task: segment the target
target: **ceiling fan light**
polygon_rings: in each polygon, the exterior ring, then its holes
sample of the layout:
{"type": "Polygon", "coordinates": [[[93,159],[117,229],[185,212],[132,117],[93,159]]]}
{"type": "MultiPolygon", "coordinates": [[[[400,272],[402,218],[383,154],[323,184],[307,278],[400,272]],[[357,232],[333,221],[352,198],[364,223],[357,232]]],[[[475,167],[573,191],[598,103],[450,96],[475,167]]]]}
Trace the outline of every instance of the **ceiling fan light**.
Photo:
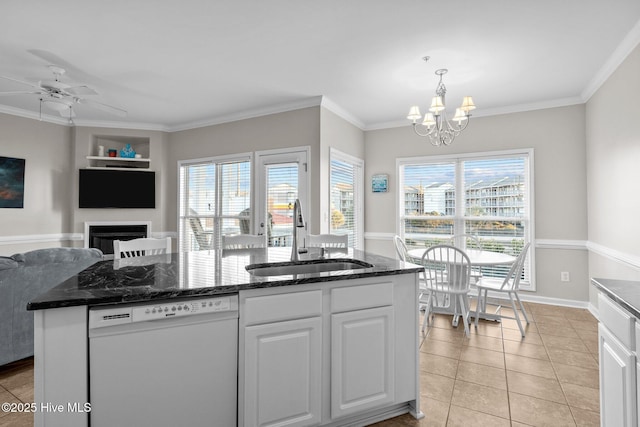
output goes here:
{"type": "Polygon", "coordinates": [[[407,116],[407,119],[414,121],[414,122],[421,118],[422,116],[418,106],[412,106],[407,116]]]}
{"type": "Polygon", "coordinates": [[[462,111],[467,112],[467,113],[472,110],[476,108],[476,107],[471,96],[465,96],[463,99],[462,105],[461,107],[462,111]]]}
{"type": "Polygon", "coordinates": [[[69,105],[63,102],[56,100],[43,100],[42,103],[48,108],[59,112],[64,111],[66,112],[69,108],[69,105]]]}
{"type": "Polygon", "coordinates": [[[434,96],[432,99],[431,107],[430,107],[429,111],[438,115],[439,112],[445,109],[445,107],[441,96],[434,96]]]}

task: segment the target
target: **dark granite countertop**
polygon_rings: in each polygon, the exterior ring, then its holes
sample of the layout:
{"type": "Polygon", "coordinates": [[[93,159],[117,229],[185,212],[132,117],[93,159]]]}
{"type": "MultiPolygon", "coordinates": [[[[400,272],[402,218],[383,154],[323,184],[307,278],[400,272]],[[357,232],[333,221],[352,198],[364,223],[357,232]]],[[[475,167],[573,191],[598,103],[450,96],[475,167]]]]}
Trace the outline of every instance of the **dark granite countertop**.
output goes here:
{"type": "Polygon", "coordinates": [[[246,250],[222,253],[214,251],[187,252],[127,259],[100,261],[33,300],[27,306],[27,310],[35,310],[85,305],[89,306],[111,304],[142,302],[171,298],[210,296],[233,293],[246,289],[298,285],[310,283],[420,272],[421,267],[378,255],[350,249],[348,254],[342,253],[330,254],[328,258],[350,258],[373,264],[373,268],[282,276],[259,277],[251,275],[245,270],[245,265],[289,261],[291,247],[246,250]]]}
{"type": "Polygon", "coordinates": [[[640,282],[638,281],[618,280],[614,279],[592,278],[591,281],[596,287],[623,307],[633,315],[640,320],[640,282]]]}

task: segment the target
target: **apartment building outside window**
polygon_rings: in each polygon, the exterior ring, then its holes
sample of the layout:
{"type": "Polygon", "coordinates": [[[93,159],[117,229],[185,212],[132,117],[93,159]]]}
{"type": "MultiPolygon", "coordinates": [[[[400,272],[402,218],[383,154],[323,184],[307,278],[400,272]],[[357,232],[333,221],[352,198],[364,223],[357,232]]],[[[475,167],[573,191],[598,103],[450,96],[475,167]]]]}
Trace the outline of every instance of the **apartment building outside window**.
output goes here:
{"type": "MultiPolygon", "coordinates": [[[[425,248],[435,244],[445,243],[452,235],[465,233],[475,235],[480,241],[481,249],[517,255],[525,244],[533,240],[533,150],[515,150],[515,151],[415,158],[398,159],[398,223],[399,233],[410,248],[425,248]]],[[[525,267],[525,272],[521,285],[523,289],[534,290],[533,267],[534,251],[530,251],[525,267]]],[[[483,267],[483,275],[503,278],[508,270],[508,266],[483,267]]]]}

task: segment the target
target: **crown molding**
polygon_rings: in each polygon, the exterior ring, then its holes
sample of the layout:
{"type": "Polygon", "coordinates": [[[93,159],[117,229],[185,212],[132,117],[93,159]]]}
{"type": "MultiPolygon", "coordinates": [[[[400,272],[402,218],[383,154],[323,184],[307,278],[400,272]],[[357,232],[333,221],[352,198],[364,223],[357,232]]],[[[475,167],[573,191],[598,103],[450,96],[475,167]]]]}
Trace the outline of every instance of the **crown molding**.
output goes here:
{"type": "Polygon", "coordinates": [[[322,96],[321,106],[325,108],[353,125],[361,130],[365,130],[365,124],[353,115],[331,100],[327,96],[322,96]]]}
{"type": "MultiPolygon", "coordinates": [[[[583,99],[578,96],[545,101],[534,103],[522,104],[510,106],[493,108],[484,108],[477,112],[474,111],[473,117],[486,117],[507,114],[527,112],[531,111],[569,106],[583,104],[583,99]]],[[[411,124],[408,119],[400,120],[369,125],[363,128],[364,131],[380,130],[392,128],[405,127],[409,128],[411,124]]]]}
{"type": "Polygon", "coordinates": [[[252,109],[211,118],[187,123],[175,126],[169,127],[168,132],[174,132],[199,128],[259,117],[311,107],[320,106],[322,102],[322,96],[315,96],[285,103],[252,109]]]}
{"type": "Polygon", "coordinates": [[[640,22],[639,20],[629,32],[589,83],[580,95],[585,104],[595,93],[617,69],[621,64],[640,43],[640,22]]]}
{"type": "Polygon", "coordinates": [[[153,131],[170,132],[170,129],[166,126],[160,124],[146,123],[138,123],[114,121],[89,120],[73,119],[73,126],[78,127],[91,127],[112,128],[119,129],[140,130],[153,131]]]}
{"type": "Polygon", "coordinates": [[[0,105],[0,113],[3,113],[30,119],[66,126],[70,126],[68,119],[66,119],[60,116],[55,116],[47,114],[40,114],[35,112],[12,107],[4,105],[0,105]]]}

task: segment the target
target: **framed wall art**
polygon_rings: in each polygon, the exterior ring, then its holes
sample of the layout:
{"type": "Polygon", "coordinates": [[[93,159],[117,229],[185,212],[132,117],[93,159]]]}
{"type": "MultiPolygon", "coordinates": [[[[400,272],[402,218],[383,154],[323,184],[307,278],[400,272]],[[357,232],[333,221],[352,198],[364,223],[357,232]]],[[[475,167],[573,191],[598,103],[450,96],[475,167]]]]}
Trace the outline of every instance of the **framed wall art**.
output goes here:
{"type": "Polygon", "coordinates": [[[389,180],[388,174],[377,174],[372,176],[372,192],[377,193],[382,193],[388,191],[388,178],[389,180]]]}
{"type": "Polygon", "coordinates": [[[25,159],[6,157],[0,157],[0,208],[23,208],[24,204],[24,188],[25,166],[25,159]]]}

